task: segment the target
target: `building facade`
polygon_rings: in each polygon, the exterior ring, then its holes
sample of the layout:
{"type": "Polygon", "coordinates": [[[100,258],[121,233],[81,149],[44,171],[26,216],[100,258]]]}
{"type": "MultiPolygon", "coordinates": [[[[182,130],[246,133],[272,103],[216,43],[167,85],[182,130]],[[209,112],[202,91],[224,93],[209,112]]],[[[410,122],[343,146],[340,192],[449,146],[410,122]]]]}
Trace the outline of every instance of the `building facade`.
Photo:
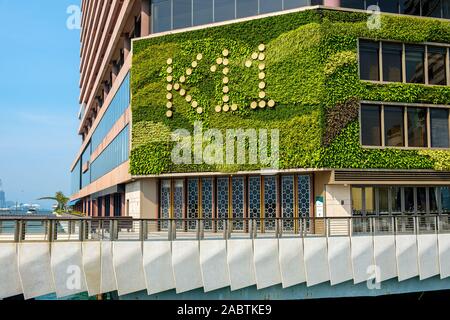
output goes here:
{"type": "Polygon", "coordinates": [[[86,1],[82,3],[81,61],[79,131],[83,143],[72,165],[72,206],[90,216],[129,216],[137,218],[226,218],[325,217],[409,214],[450,214],[450,42],[449,1],[393,1],[223,0],[86,1]],[[381,15],[363,10],[372,5],[380,6],[381,15]],[[229,129],[235,136],[228,141],[229,129]]]}

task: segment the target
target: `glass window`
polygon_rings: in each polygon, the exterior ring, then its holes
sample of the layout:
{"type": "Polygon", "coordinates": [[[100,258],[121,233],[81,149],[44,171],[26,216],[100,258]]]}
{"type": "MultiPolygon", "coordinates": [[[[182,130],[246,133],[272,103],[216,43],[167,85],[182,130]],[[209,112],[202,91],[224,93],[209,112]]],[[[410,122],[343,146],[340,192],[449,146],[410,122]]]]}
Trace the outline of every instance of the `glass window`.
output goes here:
{"type": "Polygon", "coordinates": [[[425,83],[424,72],[424,46],[406,45],[406,82],[411,83],[425,83]]]}
{"type": "Polygon", "coordinates": [[[415,212],[414,195],[414,188],[412,187],[406,187],[404,188],[405,204],[405,212],[409,213],[413,213],[415,212]]]}
{"type": "MultiPolygon", "coordinates": [[[[245,182],[243,177],[232,177],[232,197],[231,201],[232,205],[232,214],[233,218],[242,219],[244,218],[244,196],[245,189],[244,191],[245,186],[244,182],[245,182]]],[[[233,229],[238,230],[244,230],[244,221],[240,220],[233,223],[233,229]]]]}
{"type": "Polygon", "coordinates": [[[211,178],[202,178],[201,196],[202,202],[202,217],[205,218],[204,226],[205,230],[211,230],[213,227],[212,221],[207,219],[213,219],[213,179],[211,178]]]}
{"type": "Polygon", "coordinates": [[[402,213],[401,198],[401,188],[399,187],[392,187],[390,188],[391,196],[391,207],[392,213],[402,213]]]}
{"type": "Polygon", "coordinates": [[[307,0],[284,0],[284,10],[298,8],[303,6],[307,6],[309,5],[309,1],[307,0]]]}
{"type": "Polygon", "coordinates": [[[265,225],[266,230],[274,230],[275,226],[275,219],[277,216],[276,208],[277,210],[277,178],[274,176],[264,176],[264,205],[265,213],[264,211],[265,225]]]}
{"type": "Polygon", "coordinates": [[[166,31],[171,30],[172,26],[171,25],[171,0],[152,0],[152,11],[153,31],[154,33],[166,31]]]}
{"type": "Polygon", "coordinates": [[[439,213],[438,206],[438,200],[437,202],[438,196],[438,192],[439,188],[435,187],[430,187],[429,190],[429,203],[430,213],[433,214],[437,214],[439,213]]]}
{"type": "Polygon", "coordinates": [[[258,0],[236,0],[236,8],[237,18],[241,18],[245,17],[254,16],[258,14],[258,0]]]}
{"type": "Polygon", "coordinates": [[[253,176],[248,178],[248,198],[249,218],[257,219],[257,228],[260,229],[261,207],[261,178],[258,176],[253,176]]]}
{"type": "Polygon", "coordinates": [[[404,118],[403,107],[393,107],[389,106],[384,108],[384,115],[385,137],[385,145],[389,146],[404,147],[404,118]]]}
{"type": "Polygon", "coordinates": [[[183,229],[183,223],[181,219],[183,219],[184,214],[183,210],[184,204],[184,181],[180,179],[181,180],[175,180],[174,183],[173,205],[173,218],[178,220],[176,222],[177,229],[183,229]]]}
{"type": "Polygon", "coordinates": [[[416,108],[408,107],[408,139],[410,147],[428,147],[427,138],[427,109],[423,108],[416,108]]]}
{"type": "Polygon", "coordinates": [[[430,109],[431,127],[431,137],[432,147],[441,148],[446,148],[450,147],[449,142],[449,110],[445,109],[432,108],[430,109]]]}
{"type": "Polygon", "coordinates": [[[235,19],[235,1],[231,0],[214,0],[214,21],[217,22],[235,19]]]}
{"type": "Polygon", "coordinates": [[[442,9],[441,0],[422,0],[422,16],[436,17],[439,18],[442,16],[441,9],[442,9]]]}
{"type": "Polygon", "coordinates": [[[362,188],[360,187],[353,187],[352,190],[352,211],[354,215],[361,215],[363,211],[362,196],[362,188]]]}
{"type": "Polygon", "coordinates": [[[367,9],[371,6],[376,6],[378,5],[378,1],[376,0],[366,0],[365,3],[365,9],[367,9]]]}
{"type": "Polygon", "coordinates": [[[383,81],[398,82],[402,82],[402,58],[403,46],[400,44],[386,43],[382,43],[383,67],[383,81]]]}
{"type": "MultiPolygon", "coordinates": [[[[217,181],[217,218],[220,219],[227,219],[229,216],[229,179],[227,178],[218,178],[217,181]]],[[[223,229],[223,220],[220,220],[217,222],[219,230],[223,229]]]]}
{"type": "Polygon", "coordinates": [[[193,0],[193,25],[199,25],[206,24],[214,22],[213,17],[213,1],[215,0],[193,0]]]}
{"type": "Polygon", "coordinates": [[[188,27],[192,26],[192,1],[190,0],[173,0],[173,28],[175,29],[188,27]]]}
{"type": "Polygon", "coordinates": [[[404,14],[413,15],[420,15],[420,0],[400,0],[400,13],[404,14]]]}
{"type": "Polygon", "coordinates": [[[447,85],[446,72],[446,49],[437,47],[428,46],[428,70],[429,84],[438,85],[447,85]]]}
{"type": "Polygon", "coordinates": [[[445,214],[450,214],[450,187],[441,187],[440,193],[441,199],[440,197],[441,212],[445,214]]]}
{"type": "Polygon", "coordinates": [[[365,204],[365,210],[366,214],[374,214],[375,212],[375,203],[374,188],[372,187],[366,187],[365,190],[365,198],[364,196],[365,204]]]}
{"type": "Polygon", "coordinates": [[[341,7],[347,8],[358,9],[365,9],[364,4],[364,0],[341,0],[341,7]]]}
{"type": "Polygon", "coordinates": [[[379,213],[382,214],[388,214],[389,212],[389,193],[390,189],[387,187],[382,187],[378,189],[379,205],[379,213]]]}
{"type": "Polygon", "coordinates": [[[260,0],[259,7],[260,5],[259,9],[261,14],[272,12],[279,11],[283,10],[283,1],[281,0],[260,0]]]}
{"type": "Polygon", "coordinates": [[[359,60],[360,58],[360,76],[362,80],[372,80],[376,81],[380,80],[379,63],[379,43],[371,41],[360,40],[359,47],[360,55],[359,60]]]}
{"type": "MultiPolygon", "coordinates": [[[[187,215],[188,220],[189,219],[195,219],[199,218],[199,194],[198,190],[199,184],[198,179],[189,179],[187,184],[188,184],[187,215]]],[[[190,230],[196,230],[197,222],[195,221],[189,221],[188,225],[190,230]]]]}
{"type": "Polygon", "coordinates": [[[426,203],[426,193],[427,189],[424,187],[418,187],[417,190],[417,213],[422,214],[427,212],[426,203]]]}
{"type": "Polygon", "coordinates": [[[395,13],[399,13],[399,0],[379,0],[378,3],[379,6],[381,11],[384,12],[395,13]]]}
{"type": "Polygon", "coordinates": [[[449,19],[450,17],[450,0],[442,0],[443,18],[445,18],[449,19]]]}
{"type": "Polygon", "coordinates": [[[297,188],[298,198],[298,209],[299,217],[307,218],[310,217],[310,213],[311,207],[310,209],[311,195],[311,180],[310,176],[306,175],[299,175],[298,178],[297,188]]]}
{"type": "Polygon", "coordinates": [[[381,146],[381,125],[380,106],[374,105],[361,105],[361,128],[362,144],[368,146],[381,146]]]}
{"type": "MultiPolygon", "coordinates": [[[[282,176],[282,188],[281,202],[282,200],[281,209],[281,216],[286,219],[287,218],[294,218],[294,176],[282,176]]],[[[290,231],[294,229],[294,220],[283,220],[283,228],[290,231]]]]}

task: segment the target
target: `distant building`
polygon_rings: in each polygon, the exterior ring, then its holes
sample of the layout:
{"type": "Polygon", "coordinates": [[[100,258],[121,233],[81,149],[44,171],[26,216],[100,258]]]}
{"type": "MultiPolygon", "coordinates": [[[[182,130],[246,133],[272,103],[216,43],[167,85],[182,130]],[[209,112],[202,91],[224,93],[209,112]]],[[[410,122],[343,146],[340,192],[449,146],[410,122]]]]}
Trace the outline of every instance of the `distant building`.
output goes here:
{"type": "Polygon", "coordinates": [[[6,202],[5,193],[4,191],[0,191],[0,208],[5,208],[6,206],[6,202]]]}

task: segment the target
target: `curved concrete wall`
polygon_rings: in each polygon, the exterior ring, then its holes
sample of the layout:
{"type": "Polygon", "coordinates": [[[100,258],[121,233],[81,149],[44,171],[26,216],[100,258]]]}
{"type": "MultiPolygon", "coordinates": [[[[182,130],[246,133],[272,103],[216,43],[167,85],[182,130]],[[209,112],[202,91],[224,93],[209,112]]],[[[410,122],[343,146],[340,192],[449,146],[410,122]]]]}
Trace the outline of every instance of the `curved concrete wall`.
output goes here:
{"type": "Polygon", "coordinates": [[[352,281],[365,287],[364,281],[384,282],[397,277],[400,282],[418,277],[422,280],[439,275],[443,278],[450,277],[450,234],[425,234],[417,235],[334,237],[315,237],[307,238],[206,240],[198,241],[180,240],[176,241],[114,242],[53,242],[50,249],[50,243],[0,244],[0,299],[23,293],[26,299],[38,297],[55,292],[62,297],[86,290],[92,295],[118,290],[120,296],[146,290],[150,296],[175,289],[178,294],[201,288],[206,293],[230,287],[234,291],[252,287],[260,291],[277,285],[287,290],[294,286],[305,283],[307,287],[329,285],[334,286],[352,281]],[[70,284],[78,283],[74,275],[80,275],[79,287],[70,284]]]}

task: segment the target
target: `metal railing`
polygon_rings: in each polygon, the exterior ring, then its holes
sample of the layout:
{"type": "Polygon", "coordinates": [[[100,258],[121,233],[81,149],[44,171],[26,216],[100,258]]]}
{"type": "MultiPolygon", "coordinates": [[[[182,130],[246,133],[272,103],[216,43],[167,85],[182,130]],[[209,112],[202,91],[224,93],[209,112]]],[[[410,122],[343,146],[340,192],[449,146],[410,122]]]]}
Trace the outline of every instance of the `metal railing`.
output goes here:
{"type": "Polygon", "coordinates": [[[317,237],[342,236],[375,235],[427,234],[450,233],[450,216],[444,215],[408,216],[402,215],[396,216],[337,217],[323,218],[291,218],[229,219],[142,219],[120,218],[30,218],[0,217],[0,242],[11,242],[98,241],[102,240],[111,241],[183,240],[247,238],[317,237]]]}

